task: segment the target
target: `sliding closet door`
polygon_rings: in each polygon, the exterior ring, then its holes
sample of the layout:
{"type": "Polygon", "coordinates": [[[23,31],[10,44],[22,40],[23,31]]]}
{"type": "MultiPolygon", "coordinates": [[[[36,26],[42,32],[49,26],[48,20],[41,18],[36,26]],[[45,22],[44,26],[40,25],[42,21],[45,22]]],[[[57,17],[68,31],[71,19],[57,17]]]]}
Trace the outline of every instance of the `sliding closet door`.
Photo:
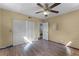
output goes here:
{"type": "Polygon", "coordinates": [[[30,24],[31,30],[31,37],[32,41],[34,41],[38,40],[38,39],[40,36],[40,24],[39,23],[31,22],[31,26],[30,24]]]}
{"type": "Polygon", "coordinates": [[[26,21],[26,34],[27,40],[31,41],[30,42],[38,40],[40,30],[39,27],[39,23],[36,23],[32,21],[26,21]]]}
{"type": "Polygon", "coordinates": [[[19,20],[14,20],[13,23],[13,45],[16,45],[26,43],[32,43],[34,41],[38,40],[40,30],[39,32],[40,29],[39,28],[39,23],[36,23],[32,21],[28,21],[27,19],[27,21],[19,20]]]}
{"type": "Polygon", "coordinates": [[[40,36],[40,23],[35,23],[34,26],[35,38],[37,41],[40,36]]]}
{"type": "Polygon", "coordinates": [[[28,43],[27,41],[29,40],[29,21],[25,21],[26,23],[25,27],[26,25],[26,33],[25,31],[26,35],[24,37],[25,42],[28,43]]]}
{"type": "Polygon", "coordinates": [[[26,21],[20,20],[13,20],[13,45],[16,45],[25,43],[24,37],[26,34],[26,21]]]}
{"type": "Polygon", "coordinates": [[[30,41],[34,41],[35,39],[35,30],[34,32],[35,28],[35,24],[34,26],[35,23],[31,21],[29,21],[29,39],[30,41]]]}
{"type": "Polygon", "coordinates": [[[26,34],[25,39],[27,43],[30,42],[28,43],[32,42],[33,38],[33,23],[30,21],[26,21],[26,34]]]}

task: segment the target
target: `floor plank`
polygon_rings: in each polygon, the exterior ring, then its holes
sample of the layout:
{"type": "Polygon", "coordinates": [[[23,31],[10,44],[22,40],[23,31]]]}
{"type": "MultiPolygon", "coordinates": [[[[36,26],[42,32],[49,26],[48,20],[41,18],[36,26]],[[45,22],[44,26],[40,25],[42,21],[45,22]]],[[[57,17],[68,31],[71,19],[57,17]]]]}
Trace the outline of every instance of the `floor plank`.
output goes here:
{"type": "Polygon", "coordinates": [[[68,55],[69,51],[67,51],[67,49],[64,45],[58,44],[57,43],[45,40],[38,40],[38,41],[31,43],[33,44],[27,43],[29,44],[24,44],[16,46],[9,48],[0,50],[0,56],[62,56],[75,55],[73,56],[78,55],[79,55],[79,50],[74,49],[70,48],[69,47],[70,51],[70,55],[69,53],[68,55]]]}

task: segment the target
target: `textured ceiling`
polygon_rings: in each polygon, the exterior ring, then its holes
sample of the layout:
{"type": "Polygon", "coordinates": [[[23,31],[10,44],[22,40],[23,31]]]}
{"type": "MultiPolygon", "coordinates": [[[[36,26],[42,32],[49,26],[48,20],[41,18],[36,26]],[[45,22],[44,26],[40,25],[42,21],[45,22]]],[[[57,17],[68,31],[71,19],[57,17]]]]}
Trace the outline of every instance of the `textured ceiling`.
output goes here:
{"type": "MultiPolygon", "coordinates": [[[[16,12],[17,12],[27,15],[35,17],[42,19],[45,19],[49,17],[52,17],[63,14],[64,13],[66,13],[79,9],[79,3],[62,3],[56,7],[52,9],[59,11],[59,13],[57,14],[53,13],[49,13],[49,16],[47,17],[44,16],[43,13],[37,14],[35,14],[36,11],[40,11],[42,9],[35,4],[37,3],[0,3],[0,8],[6,9],[9,10],[16,12]]],[[[52,3],[48,4],[50,5],[54,4],[52,3]]]]}

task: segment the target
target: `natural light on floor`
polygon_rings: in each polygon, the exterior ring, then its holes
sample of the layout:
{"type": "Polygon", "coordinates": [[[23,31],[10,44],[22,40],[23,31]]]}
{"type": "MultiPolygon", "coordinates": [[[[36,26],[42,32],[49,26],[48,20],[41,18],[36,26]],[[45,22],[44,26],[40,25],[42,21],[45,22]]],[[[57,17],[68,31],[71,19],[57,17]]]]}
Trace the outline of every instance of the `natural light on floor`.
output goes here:
{"type": "Polygon", "coordinates": [[[25,42],[32,43],[32,41],[30,41],[25,35],[24,38],[25,42]]]}
{"type": "Polygon", "coordinates": [[[65,45],[67,54],[70,55],[72,54],[72,52],[69,46],[68,48],[69,45],[70,47],[72,42],[70,41],[65,45]]]}
{"type": "Polygon", "coordinates": [[[71,45],[72,42],[70,41],[65,45],[66,47],[71,45]]]}

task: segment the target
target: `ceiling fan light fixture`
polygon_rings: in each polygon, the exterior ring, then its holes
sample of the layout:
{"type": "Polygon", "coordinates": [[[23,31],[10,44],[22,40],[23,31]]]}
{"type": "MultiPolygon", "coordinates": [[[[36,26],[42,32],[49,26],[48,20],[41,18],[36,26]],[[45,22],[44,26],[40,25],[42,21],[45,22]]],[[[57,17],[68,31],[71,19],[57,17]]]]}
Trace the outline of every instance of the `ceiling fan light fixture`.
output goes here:
{"type": "Polygon", "coordinates": [[[43,15],[47,17],[50,13],[50,12],[55,13],[59,13],[59,11],[53,10],[51,10],[62,3],[55,3],[50,6],[48,5],[50,4],[46,3],[43,5],[41,3],[37,3],[37,5],[43,9],[43,10],[35,13],[39,14],[37,13],[43,13],[43,15]]]}
{"type": "Polygon", "coordinates": [[[43,13],[44,15],[48,15],[50,13],[48,11],[44,11],[43,13]]]}

